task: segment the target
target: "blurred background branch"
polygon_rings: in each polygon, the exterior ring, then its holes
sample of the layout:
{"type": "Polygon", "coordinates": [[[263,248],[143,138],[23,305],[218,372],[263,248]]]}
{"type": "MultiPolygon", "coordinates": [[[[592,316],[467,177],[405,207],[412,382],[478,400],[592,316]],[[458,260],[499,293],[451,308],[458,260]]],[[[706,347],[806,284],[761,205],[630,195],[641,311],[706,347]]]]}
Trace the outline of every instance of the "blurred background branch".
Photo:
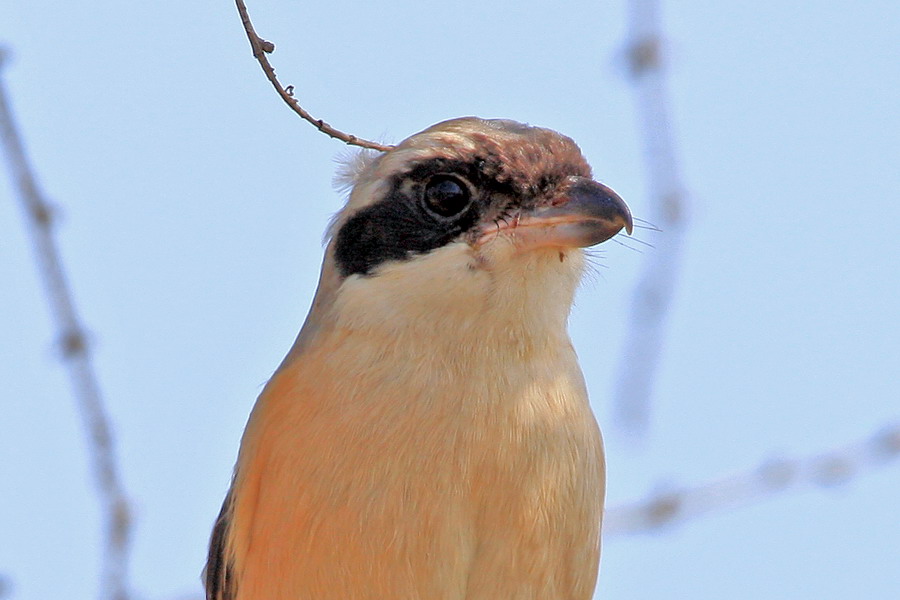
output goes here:
{"type": "Polygon", "coordinates": [[[748,471],[694,486],[660,492],[640,501],[607,508],[603,530],[605,537],[628,534],[659,532],[675,524],[696,519],[766,499],[780,492],[812,486],[826,487],[843,484],[871,469],[882,466],[900,457],[900,425],[889,425],[865,439],[809,457],[790,459],[781,458],[768,460],[748,471]]]}
{"type": "Polygon", "coordinates": [[[20,200],[24,218],[35,250],[35,257],[58,336],[59,350],[70,379],[70,386],[85,428],[88,452],[92,465],[104,521],[105,550],[103,555],[102,598],[113,600],[127,600],[129,596],[127,575],[131,533],[130,508],[119,473],[110,422],[96,375],[86,334],[75,307],[69,283],[54,236],[54,217],[52,208],[43,196],[27,158],[23,142],[13,115],[2,72],[8,57],[8,51],[0,50],[0,134],[9,171],[20,200]]]}
{"type": "Polygon", "coordinates": [[[614,386],[613,409],[616,422],[627,433],[639,436],[644,434],[648,426],[651,396],[664,342],[666,320],[677,281],[686,224],[686,202],[672,128],[666,76],[663,38],[661,31],[660,4],[658,0],[631,0],[628,4],[628,40],[626,44],[626,59],[634,90],[639,132],[643,149],[650,201],[648,220],[661,231],[654,237],[655,250],[647,253],[641,274],[634,290],[627,335],[620,358],[618,373],[614,386]]]}

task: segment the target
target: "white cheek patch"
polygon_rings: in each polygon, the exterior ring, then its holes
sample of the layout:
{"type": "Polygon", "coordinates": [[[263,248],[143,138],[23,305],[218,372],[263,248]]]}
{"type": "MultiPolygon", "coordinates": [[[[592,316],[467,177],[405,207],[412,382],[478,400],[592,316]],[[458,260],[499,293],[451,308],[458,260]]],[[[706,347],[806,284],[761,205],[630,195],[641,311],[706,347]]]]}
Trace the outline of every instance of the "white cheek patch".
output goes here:
{"type": "Polygon", "coordinates": [[[422,255],[412,256],[408,260],[386,262],[375,269],[372,274],[365,276],[354,275],[347,278],[341,286],[336,301],[336,312],[342,317],[349,317],[361,325],[361,321],[372,320],[380,322],[389,319],[432,319],[437,316],[472,308],[472,303],[480,303],[490,282],[486,273],[476,271],[469,267],[474,261],[472,248],[463,242],[455,242],[422,255]]]}
{"type": "Polygon", "coordinates": [[[443,331],[442,335],[505,335],[527,323],[537,332],[563,332],[575,291],[581,278],[583,262],[581,250],[567,252],[567,260],[560,262],[557,251],[538,251],[519,255],[510,241],[499,240],[477,251],[465,242],[454,242],[443,247],[407,260],[386,262],[367,276],[352,275],[342,283],[335,299],[334,314],[342,328],[378,330],[387,335],[432,335],[435,330],[443,331]]]}

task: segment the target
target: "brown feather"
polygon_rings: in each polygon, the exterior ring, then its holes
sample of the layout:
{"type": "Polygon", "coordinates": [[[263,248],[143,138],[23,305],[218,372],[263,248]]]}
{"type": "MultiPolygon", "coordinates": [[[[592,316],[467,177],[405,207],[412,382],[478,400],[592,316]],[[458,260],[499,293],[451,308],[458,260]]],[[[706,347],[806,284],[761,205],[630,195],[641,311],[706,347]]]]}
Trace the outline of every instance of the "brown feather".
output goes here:
{"type": "Polygon", "coordinates": [[[232,569],[231,562],[228,556],[226,545],[231,508],[231,493],[226,496],[212,532],[206,566],[204,570],[204,579],[207,600],[235,600],[236,592],[231,574],[232,569]]]}

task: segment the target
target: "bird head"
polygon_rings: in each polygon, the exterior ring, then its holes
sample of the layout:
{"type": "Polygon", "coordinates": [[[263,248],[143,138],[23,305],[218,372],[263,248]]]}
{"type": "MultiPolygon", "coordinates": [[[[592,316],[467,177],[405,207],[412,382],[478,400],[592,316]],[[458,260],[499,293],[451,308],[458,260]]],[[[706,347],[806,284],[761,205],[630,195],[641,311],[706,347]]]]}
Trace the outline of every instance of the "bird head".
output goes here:
{"type": "Polygon", "coordinates": [[[317,296],[297,346],[326,324],[349,329],[379,329],[389,335],[411,332],[420,336],[436,330],[464,333],[475,330],[489,336],[492,329],[563,330],[583,268],[583,248],[605,241],[624,229],[630,234],[633,222],[627,205],[610,189],[592,179],[591,169],[573,140],[556,132],[511,121],[465,117],[442,122],[412,136],[386,152],[358,159],[349,177],[350,197],[332,223],[317,296]]]}

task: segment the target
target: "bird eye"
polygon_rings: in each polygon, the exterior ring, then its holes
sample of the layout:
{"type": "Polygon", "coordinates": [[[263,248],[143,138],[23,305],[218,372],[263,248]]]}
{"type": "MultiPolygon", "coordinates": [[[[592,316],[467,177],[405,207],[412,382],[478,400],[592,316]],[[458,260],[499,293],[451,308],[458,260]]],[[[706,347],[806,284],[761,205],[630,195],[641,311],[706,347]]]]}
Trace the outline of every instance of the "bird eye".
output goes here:
{"type": "Polygon", "coordinates": [[[425,208],[440,217],[447,218],[453,217],[464,211],[470,204],[470,194],[468,188],[457,179],[451,176],[442,175],[432,178],[426,185],[423,196],[425,208]]]}

